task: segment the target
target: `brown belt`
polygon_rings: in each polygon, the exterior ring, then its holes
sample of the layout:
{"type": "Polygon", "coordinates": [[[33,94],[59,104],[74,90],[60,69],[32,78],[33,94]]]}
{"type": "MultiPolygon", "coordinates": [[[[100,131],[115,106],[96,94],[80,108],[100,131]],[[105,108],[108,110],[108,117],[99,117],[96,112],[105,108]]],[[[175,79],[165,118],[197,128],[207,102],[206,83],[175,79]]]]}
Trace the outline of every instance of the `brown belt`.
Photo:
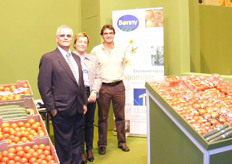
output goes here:
{"type": "Polygon", "coordinates": [[[121,80],[119,81],[118,81],[111,83],[104,83],[103,81],[102,85],[113,86],[115,86],[121,83],[123,81],[121,80]]]}

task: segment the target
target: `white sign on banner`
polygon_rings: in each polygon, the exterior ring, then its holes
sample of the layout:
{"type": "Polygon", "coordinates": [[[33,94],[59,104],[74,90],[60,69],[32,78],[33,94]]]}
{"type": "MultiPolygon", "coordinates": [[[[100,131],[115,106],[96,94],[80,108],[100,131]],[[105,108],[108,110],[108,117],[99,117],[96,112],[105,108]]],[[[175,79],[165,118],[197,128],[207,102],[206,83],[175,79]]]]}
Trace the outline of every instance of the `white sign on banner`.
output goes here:
{"type": "Polygon", "coordinates": [[[164,57],[163,22],[163,8],[150,8],[146,9],[136,9],[132,10],[112,11],[113,25],[115,29],[116,33],[114,41],[120,46],[126,48],[126,55],[127,61],[125,70],[124,75],[124,82],[126,90],[126,105],[125,109],[126,125],[126,130],[129,135],[140,136],[146,136],[147,133],[146,106],[145,82],[148,81],[159,80],[163,79],[164,75],[164,57]]]}

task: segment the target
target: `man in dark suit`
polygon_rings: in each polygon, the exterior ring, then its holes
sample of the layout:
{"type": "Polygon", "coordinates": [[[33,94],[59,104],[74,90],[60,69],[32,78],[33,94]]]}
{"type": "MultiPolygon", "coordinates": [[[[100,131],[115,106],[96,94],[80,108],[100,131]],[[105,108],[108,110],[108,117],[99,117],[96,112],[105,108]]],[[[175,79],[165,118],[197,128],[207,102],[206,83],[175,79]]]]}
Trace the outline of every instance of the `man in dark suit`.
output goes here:
{"type": "Polygon", "coordinates": [[[55,143],[55,148],[61,164],[80,164],[82,160],[81,155],[81,142],[83,135],[83,114],[85,114],[87,110],[87,97],[85,93],[82,71],[79,57],[70,52],[70,47],[72,44],[72,40],[73,32],[71,28],[65,25],[58,27],[56,35],[56,39],[58,46],[56,50],[48,53],[42,56],[39,67],[38,84],[39,91],[42,99],[46,107],[47,111],[51,113],[52,123],[53,123],[55,143]]]}

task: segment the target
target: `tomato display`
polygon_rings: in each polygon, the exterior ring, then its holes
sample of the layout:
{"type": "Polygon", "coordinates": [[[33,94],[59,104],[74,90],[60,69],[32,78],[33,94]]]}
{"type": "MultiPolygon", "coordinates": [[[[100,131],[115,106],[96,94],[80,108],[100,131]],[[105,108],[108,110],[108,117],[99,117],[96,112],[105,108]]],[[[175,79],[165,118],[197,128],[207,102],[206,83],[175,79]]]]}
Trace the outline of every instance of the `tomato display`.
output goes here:
{"type": "Polygon", "coordinates": [[[171,76],[165,77],[164,81],[154,81],[149,83],[155,91],[156,90],[175,111],[182,117],[201,135],[203,135],[213,130],[218,127],[222,126],[226,124],[232,125],[232,84],[222,78],[218,75],[213,75],[208,77],[196,76],[182,76],[184,77],[176,76],[171,76]]]}
{"type": "Polygon", "coordinates": [[[34,118],[31,118],[26,122],[25,123],[21,121],[17,123],[13,122],[12,123],[6,122],[1,125],[0,132],[0,141],[5,140],[10,144],[28,143],[29,142],[33,141],[35,136],[46,136],[47,134],[44,127],[43,129],[41,123],[36,121],[34,118]]]}
{"type": "MultiPolygon", "coordinates": [[[[44,144],[36,144],[32,146],[28,146],[22,147],[24,146],[18,146],[15,148],[10,147],[9,149],[4,151],[0,152],[0,163],[4,163],[4,162],[8,164],[14,163],[18,163],[17,162],[22,164],[24,163],[28,163],[32,164],[39,163],[49,164],[56,163],[51,151],[47,152],[48,151],[46,148],[45,150],[39,149],[38,150],[37,148],[42,147],[44,148],[44,144]],[[35,147],[37,150],[36,150],[34,149],[35,147]],[[39,154],[38,151],[39,150],[39,154]],[[32,151],[29,151],[30,150],[32,151]]],[[[45,147],[49,147],[49,151],[52,148],[48,145],[45,145],[45,147]]]]}
{"type": "Polygon", "coordinates": [[[14,84],[4,85],[0,86],[0,101],[11,101],[20,100],[22,99],[22,95],[32,95],[32,93],[30,87],[30,86],[27,81],[23,82],[22,83],[20,80],[18,85],[14,84]]]}

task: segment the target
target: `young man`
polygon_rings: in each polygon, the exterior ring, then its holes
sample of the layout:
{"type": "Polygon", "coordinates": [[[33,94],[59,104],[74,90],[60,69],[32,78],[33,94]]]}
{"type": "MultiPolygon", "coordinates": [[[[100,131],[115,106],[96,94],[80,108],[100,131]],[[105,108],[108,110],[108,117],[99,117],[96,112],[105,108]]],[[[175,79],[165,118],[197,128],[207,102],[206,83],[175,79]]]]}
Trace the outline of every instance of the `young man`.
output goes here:
{"type": "Polygon", "coordinates": [[[56,39],[58,46],[56,50],[48,53],[42,56],[39,67],[38,84],[39,91],[46,108],[51,114],[54,131],[55,143],[55,148],[61,164],[79,164],[82,162],[81,153],[81,143],[83,135],[82,126],[83,128],[83,115],[86,111],[87,98],[85,92],[82,71],[81,69],[80,58],[72,53],[71,54],[70,47],[72,44],[72,40],[73,32],[71,28],[65,25],[58,27],[56,35],[56,39]]]}
{"type": "Polygon", "coordinates": [[[126,57],[124,49],[117,47],[114,43],[115,30],[112,25],[104,25],[101,31],[101,35],[104,43],[93,48],[92,52],[90,53],[98,57],[100,73],[102,78],[102,84],[101,88],[99,92],[99,97],[97,101],[98,105],[98,119],[99,131],[98,129],[99,137],[98,146],[99,148],[98,153],[103,156],[106,152],[107,140],[107,132],[108,124],[107,120],[111,101],[112,101],[114,115],[115,117],[115,121],[117,132],[118,143],[118,147],[124,151],[130,151],[126,144],[125,129],[125,113],[124,115],[125,107],[125,88],[123,82],[124,66],[125,68],[126,57]]]}

